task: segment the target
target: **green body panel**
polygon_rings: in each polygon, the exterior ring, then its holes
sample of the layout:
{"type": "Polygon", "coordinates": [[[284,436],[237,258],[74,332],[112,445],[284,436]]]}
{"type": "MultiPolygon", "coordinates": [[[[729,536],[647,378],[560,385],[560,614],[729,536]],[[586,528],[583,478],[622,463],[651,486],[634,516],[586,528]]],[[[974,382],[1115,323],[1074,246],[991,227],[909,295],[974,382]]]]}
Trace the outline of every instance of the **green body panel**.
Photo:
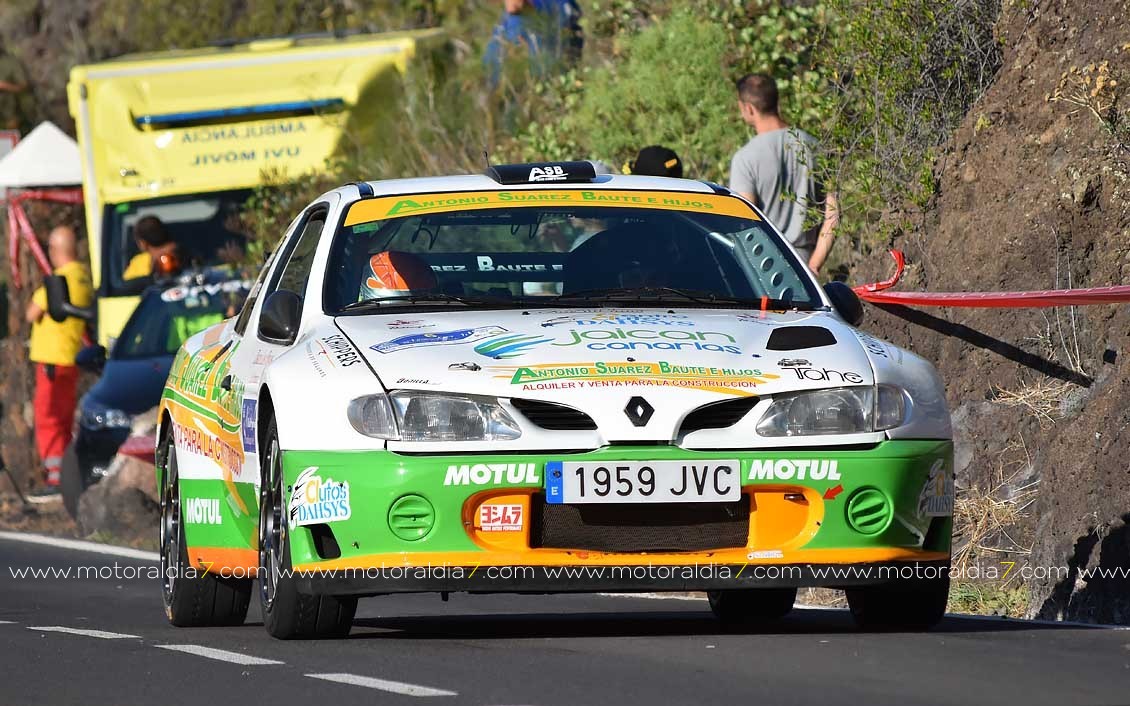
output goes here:
{"type": "MultiPolygon", "coordinates": [[[[803,549],[909,548],[948,551],[950,547],[949,519],[942,519],[924,546],[932,518],[918,516],[919,497],[933,467],[952,479],[952,441],[888,441],[868,450],[788,450],[697,452],[672,446],[610,447],[588,453],[517,453],[493,455],[404,455],[383,451],[345,452],[285,451],[282,458],[288,499],[298,475],[314,466],[321,479],[349,483],[349,518],[329,522],[344,559],[382,553],[477,551],[490,554],[471,539],[461,522],[464,502],[473,495],[489,489],[544,487],[545,465],[548,461],[585,461],[598,462],[658,460],[703,461],[714,459],[740,459],[743,487],[765,485],[810,487],[822,495],[831,489],[835,497],[825,501],[825,516],[820,528],[803,549]],[[895,517],[883,530],[868,536],[851,529],[845,514],[851,494],[868,487],[879,489],[893,502],[895,517]],[[756,460],[836,460],[840,480],[748,480],[750,469],[756,460]],[[489,464],[535,464],[537,483],[496,483],[444,486],[449,466],[489,464]],[[435,509],[435,524],[425,536],[412,540],[400,539],[388,528],[389,509],[397,499],[410,494],[425,497],[435,509]]],[[[310,530],[295,526],[290,533],[292,561],[298,565],[322,560],[313,549],[310,530]]],[[[234,517],[230,526],[243,528],[234,517]]],[[[228,537],[226,524],[220,536],[228,537]]]]}
{"type": "Polygon", "coordinates": [[[185,533],[186,545],[193,547],[216,547],[246,549],[258,549],[258,490],[253,483],[236,483],[228,484],[218,479],[180,479],[180,493],[181,515],[185,533]],[[229,489],[234,487],[235,495],[229,489]]]}

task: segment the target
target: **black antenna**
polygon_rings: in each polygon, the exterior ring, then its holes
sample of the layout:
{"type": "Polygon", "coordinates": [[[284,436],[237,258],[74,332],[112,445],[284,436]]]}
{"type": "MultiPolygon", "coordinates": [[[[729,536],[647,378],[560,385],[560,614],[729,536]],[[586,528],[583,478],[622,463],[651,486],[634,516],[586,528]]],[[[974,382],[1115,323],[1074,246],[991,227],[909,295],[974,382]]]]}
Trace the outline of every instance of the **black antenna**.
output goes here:
{"type": "Polygon", "coordinates": [[[486,170],[489,171],[491,170],[492,166],[490,159],[489,153],[485,148],[482,153],[485,162],[486,170]]]}

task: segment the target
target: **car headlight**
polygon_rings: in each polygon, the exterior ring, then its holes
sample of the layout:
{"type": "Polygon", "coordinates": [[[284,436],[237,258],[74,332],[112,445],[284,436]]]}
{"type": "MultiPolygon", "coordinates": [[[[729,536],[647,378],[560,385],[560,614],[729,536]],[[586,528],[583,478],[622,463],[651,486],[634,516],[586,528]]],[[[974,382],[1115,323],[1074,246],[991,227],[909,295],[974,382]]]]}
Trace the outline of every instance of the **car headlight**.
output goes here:
{"type": "Polygon", "coordinates": [[[356,398],[349,403],[347,410],[347,416],[354,429],[360,433],[370,437],[394,440],[400,438],[396,423],[388,397],[383,394],[376,394],[356,398]]]}
{"type": "Polygon", "coordinates": [[[906,400],[902,389],[889,385],[881,385],[873,387],[844,387],[777,395],[756,426],[757,433],[767,437],[802,436],[861,433],[885,430],[902,424],[906,414],[906,400]]]}
{"type": "Polygon", "coordinates": [[[130,415],[121,410],[110,408],[99,408],[97,409],[86,409],[82,411],[80,423],[83,427],[93,430],[98,430],[112,428],[129,428],[133,422],[130,415]]]}
{"type": "Polygon", "coordinates": [[[388,395],[371,395],[355,399],[350,403],[348,415],[351,423],[358,432],[372,437],[413,442],[496,441],[514,440],[521,436],[520,428],[510,415],[492,398],[462,395],[411,391],[399,391],[388,395]]]}

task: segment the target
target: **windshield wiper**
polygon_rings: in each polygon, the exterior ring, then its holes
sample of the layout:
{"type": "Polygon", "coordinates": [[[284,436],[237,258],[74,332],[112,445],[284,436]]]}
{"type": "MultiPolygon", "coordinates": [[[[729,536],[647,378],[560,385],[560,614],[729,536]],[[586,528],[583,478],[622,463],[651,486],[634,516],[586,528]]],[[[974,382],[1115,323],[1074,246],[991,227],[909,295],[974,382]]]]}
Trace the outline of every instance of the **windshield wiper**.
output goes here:
{"type": "Polygon", "coordinates": [[[703,305],[737,305],[756,309],[764,306],[768,309],[784,309],[813,310],[808,305],[803,307],[796,302],[771,298],[763,300],[759,298],[754,299],[716,293],[711,291],[665,287],[611,287],[582,290],[554,297],[554,301],[578,300],[591,301],[636,300],[663,301],[675,297],[703,305]]]}
{"type": "Polygon", "coordinates": [[[382,308],[388,302],[402,302],[410,304],[425,302],[435,302],[454,303],[472,306],[487,304],[514,304],[513,300],[497,297],[466,297],[444,293],[433,292],[426,293],[388,296],[366,299],[348,304],[340,309],[340,313],[382,308]]]}

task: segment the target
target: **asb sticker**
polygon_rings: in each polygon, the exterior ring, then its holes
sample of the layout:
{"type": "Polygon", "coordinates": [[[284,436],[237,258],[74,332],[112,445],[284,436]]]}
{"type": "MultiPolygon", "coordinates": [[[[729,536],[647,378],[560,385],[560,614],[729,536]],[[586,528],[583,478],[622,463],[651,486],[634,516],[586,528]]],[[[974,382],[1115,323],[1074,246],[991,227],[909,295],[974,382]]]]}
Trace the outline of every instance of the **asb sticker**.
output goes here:
{"type": "Polygon", "coordinates": [[[524,526],[523,506],[519,504],[485,504],[479,507],[479,525],[482,532],[508,532],[521,531],[524,526]]]}
{"type": "Polygon", "coordinates": [[[294,527],[333,522],[349,519],[351,515],[350,490],[348,482],[337,482],[328,476],[324,478],[318,475],[319,467],[313,466],[303,470],[295,481],[289,505],[290,526],[294,527]]]}

